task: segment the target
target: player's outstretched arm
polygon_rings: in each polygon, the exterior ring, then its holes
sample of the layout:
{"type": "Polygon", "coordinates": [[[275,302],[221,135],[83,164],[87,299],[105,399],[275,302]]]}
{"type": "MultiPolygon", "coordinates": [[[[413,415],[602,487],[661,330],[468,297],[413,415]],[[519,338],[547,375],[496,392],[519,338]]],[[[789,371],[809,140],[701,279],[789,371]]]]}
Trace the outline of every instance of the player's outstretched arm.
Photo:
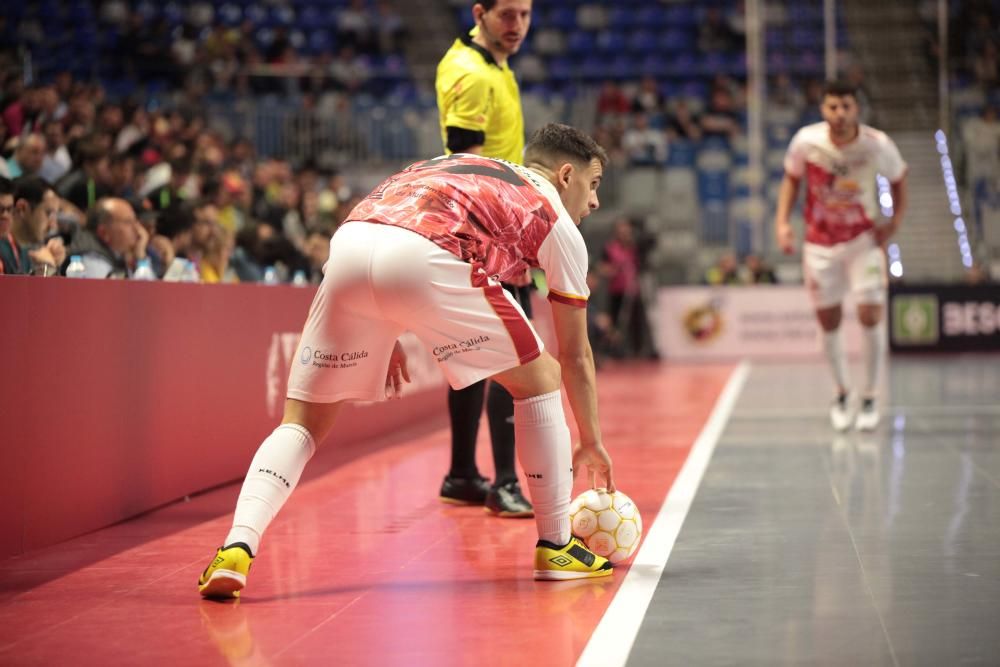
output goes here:
{"type": "Polygon", "coordinates": [[[795,236],[789,220],[798,192],[799,184],[799,179],[790,175],[786,172],[782,181],[778,197],[775,221],[775,238],[778,245],[785,254],[793,254],[795,247],[795,236]]]}
{"type": "Polygon", "coordinates": [[[586,308],[551,302],[556,335],[559,347],[558,359],[561,367],[562,379],[580,435],[580,442],[575,449],[573,459],[574,471],[578,473],[580,465],[587,465],[592,474],[601,476],[609,492],[614,490],[612,462],[603,445],[598,416],[596,385],[596,374],[593,355],[587,334],[586,308]]]}

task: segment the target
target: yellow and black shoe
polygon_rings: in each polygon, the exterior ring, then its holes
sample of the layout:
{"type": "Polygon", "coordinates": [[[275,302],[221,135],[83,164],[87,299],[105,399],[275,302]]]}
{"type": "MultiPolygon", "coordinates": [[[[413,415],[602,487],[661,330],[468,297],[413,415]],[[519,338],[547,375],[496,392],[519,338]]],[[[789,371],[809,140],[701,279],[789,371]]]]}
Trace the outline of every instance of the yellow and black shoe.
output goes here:
{"type": "Polygon", "coordinates": [[[534,578],[538,580],[567,580],[608,576],[612,574],[613,566],[607,559],[596,554],[587,548],[579,538],[572,536],[568,544],[560,546],[541,539],[536,543],[534,578]]]}
{"type": "Polygon", "coordinates": [[[241,542],[237,542],[219,549],[214,559],[199,578],[198,584],[199,592],[203,597],[220,599],[233,598],[239,598],[240,590],[245,587],[247,574],[253,561],[253,556],[248,545],[241,542]]]}

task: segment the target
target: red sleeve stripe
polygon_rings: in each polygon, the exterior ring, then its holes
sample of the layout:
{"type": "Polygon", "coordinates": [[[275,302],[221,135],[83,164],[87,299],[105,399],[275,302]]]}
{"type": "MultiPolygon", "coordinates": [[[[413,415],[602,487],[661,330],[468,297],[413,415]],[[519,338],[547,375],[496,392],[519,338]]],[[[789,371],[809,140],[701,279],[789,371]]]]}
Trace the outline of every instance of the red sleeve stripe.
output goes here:
{"type": "Polygon", "coordinates": [[[585,308],[587,304],[587,298],[575,295],[559,292],[550,288],[548,296],[548,299],[562,304],[581,308],[585,308]]]}

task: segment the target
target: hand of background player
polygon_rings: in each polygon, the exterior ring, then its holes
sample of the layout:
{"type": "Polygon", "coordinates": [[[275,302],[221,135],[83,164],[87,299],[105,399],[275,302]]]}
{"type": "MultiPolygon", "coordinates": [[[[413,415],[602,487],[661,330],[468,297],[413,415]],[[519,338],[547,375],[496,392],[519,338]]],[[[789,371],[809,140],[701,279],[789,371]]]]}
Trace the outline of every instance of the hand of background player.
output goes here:
{"type": "Polygon", "coordinates": [[[407,364],[407,357],[400,344],[397,340],[391,354],[386,379],[386,397],[390,399],[402,397],[402,386],[404,382],[409,383],[410,379],[407,364]]]}
{"type": "Polygon", "coordinates": [[[616,490],[613,479],[613,465],[610,457],[604,447],[599,443],[587,446],[577,443],[573,452],[572,465],[575,477],[584,465],[588,466],[591,488],[598,488],[598,473],[603,478],[605,487],[610,494],[616,490]]]}
{"type": "Polygon", "coordinates": [[[888,239],[898,230],[898,223],[894,220],[884,224],[876,225],[873,230],[874,237],[877,245],[884,248],[888,239]]]}
{"type": "Polygon", "coordinates": [[[786,254],[790,255],[794,253],[795,247],[795,234],[791,225],[787,223],[776,225],[776,242],[779,247],[786,254]]]}

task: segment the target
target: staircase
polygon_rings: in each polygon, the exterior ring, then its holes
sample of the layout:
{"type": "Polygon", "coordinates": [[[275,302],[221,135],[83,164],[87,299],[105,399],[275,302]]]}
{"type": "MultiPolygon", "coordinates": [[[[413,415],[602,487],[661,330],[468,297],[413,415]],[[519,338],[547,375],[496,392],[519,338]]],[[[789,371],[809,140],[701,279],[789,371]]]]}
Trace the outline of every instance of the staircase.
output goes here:
{"type": "Polygon", "coordinates": [[[851,59],[863,67],[867,92],[871,98],[873,119],[870,123],[890,134],[908,164],[908,205],[900,230],[894,240],[899,246],[905,281],[959,281],[964,271],[953,225],[955,217],[950,211],[934,136],[939,118],[937,75],[927,58],[924,27],[917,13],[918,4],[912,0],[844,0],[841,5],[849,34],[851,59]]]}
{"type": "Polygon", "coordinates": [[[904,272],[903,279],[908,282],[950,282],[960,280],[964,271],[953,224],[955,217],[950,211],[940,164],[940,156],[936,149],[932,130],[922,131],[896,132],[891,135],[909,166],[908,178],[908,205],[899,231],[893,240],[899,245],[904,272]]]}
{"type": "Polygon", "coordinates": [[[901,130],[924,130],[935,127],[938,117],[937,73],[933,71],[927,56],[924,40],[925,30],[917,12],[918,3],[913,0],[844,0],[842,6],[850,40],[849,50],[853,60],[862,66],[865,74],[865,86],[872,99],[873,124],[892,134],[901,130]]]}
{"type": "MultiPolygon", "coordinates": [[[[425,0],[421,2],[409,2],[405,0],[388,0],[388,4],[398,13],[407,29],[408,36],[406,40],[405,55],[414,79],[422,90],[433,91],[437,63],[448,49],[459,34],[460,27],[454,19],[453,5],[447,0],[425,0]]],[[[471,1],[467,6],[471,14],[471,1]]]]}

